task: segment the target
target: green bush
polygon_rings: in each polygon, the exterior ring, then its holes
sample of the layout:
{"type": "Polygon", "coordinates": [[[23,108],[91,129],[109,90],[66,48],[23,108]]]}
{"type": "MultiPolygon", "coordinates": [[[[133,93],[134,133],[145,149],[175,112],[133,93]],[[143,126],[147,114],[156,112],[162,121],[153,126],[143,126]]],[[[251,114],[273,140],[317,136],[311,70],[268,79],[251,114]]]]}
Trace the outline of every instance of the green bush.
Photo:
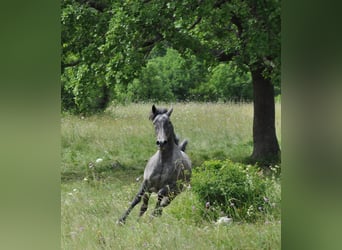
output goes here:
{"type": "Polygon", "coordinates": [[[228,63],[222,63],[213,68],[208,78],[208,81],[203,81],[196,89],[192,90],[193,94],[198,97],[202,101],[225,101],[223,102],[232,101],[251,101],[253,97],[252,86],[252,81],[250,73],[245,72],[234,64],[230,62],[228,63]]]}
{"type": "Polygon", "coordinates": [[[146,66],[142,68],[141,72],[138,77],[128,84],[127,91],[128,99],[135,102],[142,101],[184,101],[190,99],[190,89],[195,87],[202,78],[200,77],[205,74],[201,72],[201,64],[194,57],[188,56],[188,58],[184,58],[175,50],[170,48],[166,48],[165,55],[152,58],[147,62],[146,66]]]}
{"type": "Polygon", "coordinates": [[[197,193],[191,191],[191,189],[186,189],[172,201],[171,205],[166,208],[166,213],[169,213],[173,217],[186,224],[195,224],[199,225],[199,224],[203,223],[203,213],[205,209],[205,205],[200,200],[197,193]]]}
{"type": "Polygon", "coordinates": [[[192,180],[192,188],[199,196],[200,200],[211,205],[205,212],[205,216],[212,220],[223,214],[230,216],[236,220],[252,222],[263,217],[271,215],[275,217],[272,213],[278,212],[277,216],[280,216],[280,210],[279,206],[280,200],[280,189],[274,186],[279,184],[274,178],[268,179],[261,174],[256,166],[247,165],[247,166],[227,160],[224,161],[214,160],[204,162],[200,167],[194,169],[192,180]],[[272,202],[269,196],[272,196],[272,202]]]}
{"type": "Polygon", "coordinates": [[[93,68],[85,64],[80,64],[72,68],[66,68],[61,76],[61,97],[62,111],[68,111],[74,113],[90,114],[104,109],[109,101],[109,92],[108,88],[101,77],[97,77],[94,72],[93,68]]]}

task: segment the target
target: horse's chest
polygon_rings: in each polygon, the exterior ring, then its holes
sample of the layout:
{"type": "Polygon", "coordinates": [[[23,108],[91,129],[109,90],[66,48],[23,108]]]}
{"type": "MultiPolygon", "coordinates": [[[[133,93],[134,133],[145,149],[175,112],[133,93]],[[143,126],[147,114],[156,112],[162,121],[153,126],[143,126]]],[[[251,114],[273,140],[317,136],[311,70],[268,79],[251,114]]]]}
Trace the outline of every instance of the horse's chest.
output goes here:
{"type": "Polygon", "coordinates": [[[166,163],[162,163],[164,164],[159,164],[153,171],[151,177],[154,181],[158,181],[162,182],[173,179],[173,175],[175,171],[175,167],[174,164],[166,163]]]}
{"type": "Polygon", "coordinates": [[[177,171],[176,172],[176,167],[174,163],[158,163],[152,168],[148,170],[145,177],[150,181],[151,186],[156,187],[161,187],[167,184],[171,184],[176,181],[177,171]]]}

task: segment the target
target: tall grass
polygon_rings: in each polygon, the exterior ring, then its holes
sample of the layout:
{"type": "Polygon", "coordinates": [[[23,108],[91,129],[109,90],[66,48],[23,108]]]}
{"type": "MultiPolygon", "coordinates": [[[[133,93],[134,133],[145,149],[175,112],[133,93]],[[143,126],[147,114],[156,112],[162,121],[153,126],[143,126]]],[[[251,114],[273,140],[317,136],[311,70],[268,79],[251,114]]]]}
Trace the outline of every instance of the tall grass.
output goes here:
{"type": "Polygon", "coordinates": [[[109,179],[92,186],[86,181],[62,184],[62,249],[69,249],[187,249],[280,249],[280,226],[279,221],[260,222],[253,224],[216,225],[205,221],[199,224],[191,223],[191,214],[187,213],[191,204],[197,207],[194,193],[186,191],[178,196],[170,206],[165,209],[162,217],[151,219],[149,214],[155,203],[155,197],[151,198],[149,211],[138,221],[138,206],[127,219],[126,225],[120,226],[115,223],[119,215],[128,207],[128,202],[139,187],[136,183],[130,184],[125,184],[116,179],[109,179]]]}
{"type": "MultiPolygon", "coordinates": [[[[243,223],[236,223],[226,226],[219,226],[202,218],[201,213],[205,206],[191,189],[182,193],[165,209],[162,217],[151,220],[149,216],[155,204],[156,197],[152,196],[147,214],[137,221],[139,208],[137,206],[128,218],[125,226],[117,226],[115,222],[131,201],[140,186],[143,170],[148,159],[156,150],[153,127],[148,117],[152,104],[131,104],[124,106],[111,106],[103,114],[87,117],[62,115],[62,164],[61,169],[62,181],[61,188],[62,220],[62,249],[227,249],[280,249],[280,226],[279,217],[268,217],[253,224],[243,223]],[[104,159],[99,163],[95,163],[98,158],[104,159]]],[[[252,127],[253,109],[252,104],[221,104],[175,103],[171,119],[177,133],[181,140],[185,138],[189,140],[187,151],[195,167],[209,159],[230,159],[234,161],[241,161],[252,153],[252,127]]],[[[280,140],[280,104],[276,103],[276,123],[278,139],[280,140]]],[[[270,197],[280,197],[280,182],[274,182],[274,189],[268,191],[270,197]]],[[[169,103],[160,105],[168,108],[169,103]]]]}

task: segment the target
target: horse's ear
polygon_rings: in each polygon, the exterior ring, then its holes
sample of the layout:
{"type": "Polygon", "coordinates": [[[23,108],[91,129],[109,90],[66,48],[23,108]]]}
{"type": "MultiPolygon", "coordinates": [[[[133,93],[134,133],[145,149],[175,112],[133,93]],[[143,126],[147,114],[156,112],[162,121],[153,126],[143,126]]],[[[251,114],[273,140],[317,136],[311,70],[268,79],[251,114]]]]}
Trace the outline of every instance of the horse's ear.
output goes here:
{"type": "Polygon", "coordinates": [[[167,111],[166,115],[167,113],[168,117],[170,117],[173,111],[173,107],[172,107],[167,111]]]}
{"type": "Polygon", "coordinates": [[[152,114],[156,114],[157,110],[157,109],[153,103],[152,108],[152,114]]]}

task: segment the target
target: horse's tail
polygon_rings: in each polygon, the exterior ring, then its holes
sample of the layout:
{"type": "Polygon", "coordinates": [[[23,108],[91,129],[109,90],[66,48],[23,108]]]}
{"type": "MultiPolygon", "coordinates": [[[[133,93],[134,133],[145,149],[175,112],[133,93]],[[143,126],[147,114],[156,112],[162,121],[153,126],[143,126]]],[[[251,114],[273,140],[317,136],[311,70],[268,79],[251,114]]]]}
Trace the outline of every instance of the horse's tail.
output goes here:
{"type": "Polygon", "coordinates": [[[185,152],[187,144],[188,144],[188,141],[187,140],[183,140],[181,144],[179,146],[180,150],[184,152],[185,152]]]}

